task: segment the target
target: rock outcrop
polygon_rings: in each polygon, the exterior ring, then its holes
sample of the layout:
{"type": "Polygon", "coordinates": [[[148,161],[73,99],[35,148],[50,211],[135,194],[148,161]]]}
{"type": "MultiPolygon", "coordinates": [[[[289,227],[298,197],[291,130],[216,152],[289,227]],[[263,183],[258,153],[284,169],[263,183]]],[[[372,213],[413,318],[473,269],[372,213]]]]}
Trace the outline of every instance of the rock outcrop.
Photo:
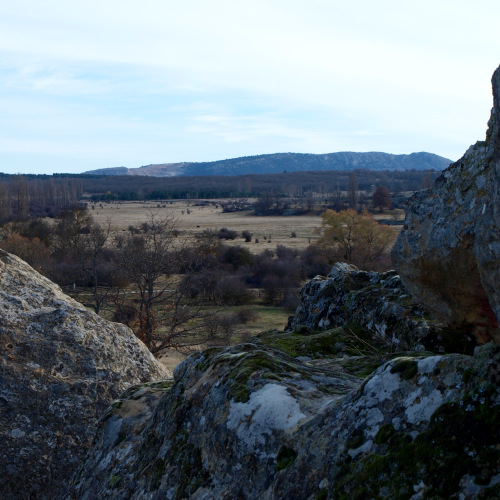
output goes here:
{"type": "Polygon", "coordinates": [[[357,332],[360,330],[372,340],[378,340],[388,348],[395,350],[429,350],[437,352],[472,352],[476,344],[471,328],[449,335],[448,329],[432,315],[429,309],[416,302],[407,291],[395,271],[381,273],[361,271],[354,266],[343,263],[336,263],[327,277],[317,276],[306,284],[301,290],[301,300],[294,316],[290,317],[288,325],[289,330],[305,325],[313,330],[322,330],[346,326],[357,332]]]}
{"type": "Polygon", "coordinates": [[[487,140],[493,145],[493,160],[492,185],[490,189],[490,202],[485,206],[484,213],[477,226],[475,252],[481,280],[487,294],[489,302],[499,322],[500,322],[500,123],[500,68],[495,71],[492,79],[494,100],[494,106],[490,122],[487,140]]]}
{"type": "Polygon", "coordinates": [[[462,158],[444,171],[432,189],[415,194],[408,203],[405,225],[392,251],[393,262],[404,284],[415,299],[429,307],[448,326],[460,328],[473,326],[479,340],[483,342],[494,340],[500,342],[499,322],[500,315],[500,145],[498,120],[500,115],[500,67],[493,76],[494,105],[485,142],[476,142],[462,158]]]}
{"type": "MultiPolygon", "coordinates": [[[[171,387],[160,382],[130,389],[108,411],[101,421],[93,447],[74,479],[67,499],[117,498],[182,498],[201,499],[224,498],[258,499],[403,498],[494,498],[500,494],[499,408],[500,347],[490,344],[480,349],[475,357],[460,354],[398,357],[383,364],[365,381],[341,369],[336,358],[329,361],[320,358],[304,360],[290,357],[266,345],[271,337],[275,343],[278,335],[286,345],[294,334],[268,334],[251,343],[231,348],[210,349],[189,358],[177,367],[171,387]]],[[[365,356],[356,356],[350,362],[357,365],[365,356]]]]}
{"type": "Polygon", "coordinates": [[[57,499],[65,492],[69,479],[82,460],[91,443],[99,418],[111,402],[130,385],[170,376],[165,369],[156,361],[142,343],[125,326],[106,321],[62,293],[59,287],[40,275],[20,259],[0,250],[0,498],[57,499]]]}

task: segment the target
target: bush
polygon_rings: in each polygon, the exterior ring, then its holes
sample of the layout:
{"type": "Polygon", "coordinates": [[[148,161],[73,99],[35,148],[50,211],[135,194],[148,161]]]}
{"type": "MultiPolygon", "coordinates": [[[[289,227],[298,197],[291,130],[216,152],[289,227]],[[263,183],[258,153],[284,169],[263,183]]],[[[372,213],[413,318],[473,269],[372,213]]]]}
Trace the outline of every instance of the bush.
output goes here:
{"type": "Polygon", "coordinates": [[[317,245],[311,244],[303,251],[302,258],[302,266],[306,272],[306,276],[310,279],[318,275],[326,276],[330,271],[332,267],[334,258],[333,252],[321,248],[317,245]]]}
{"type": "Polygon", "coordinates": [[[246,266],[251,267],[254,261],[252,255],[248,249],[238,246],[234,246],[232,247],[228,247],[224,249],[221,256],[221,260],[223,263],[231,265],[235,269],[237,269],[246,266]]]}
{"type": "Polygon", "coordinates": [[[214,314],[209,314],[204,317],[203,324],[207,337],[211,344],[221,345],[230,345],[231,339],[234,335],[236,322],[234,316],[214,314]]]}
{"type": "Polygon", "coordinates": [[[243,231],[242,232],[242,237],[244,238],[245,242],[251,242],[252,238],[252,233],[251,233],[247,230],[243,231]]]}
{"type": "Polygon", "coordinates": [[[251,298],[251,294],[245,283],[240,277],[228,275],[216,281],[213,291],[214,300],[217,305],[242,305],[248,303],[251,298]]]}
{"type": "Polygon", "coordinates": [[[218,233],[219,239],[231,240],[235,240],[238,236],[238,232],[233,230],[230,230],[226,228],[221,228],[218,233]]]}
{"type": "Polygon", "coordinates": [[[256,321],[259,317],[258,314],[250,309],[246,308],[242,308],[234,314],[236,320],[237,319],[239,323],[243,324],[247,324],[247,323],[256,321]]]}

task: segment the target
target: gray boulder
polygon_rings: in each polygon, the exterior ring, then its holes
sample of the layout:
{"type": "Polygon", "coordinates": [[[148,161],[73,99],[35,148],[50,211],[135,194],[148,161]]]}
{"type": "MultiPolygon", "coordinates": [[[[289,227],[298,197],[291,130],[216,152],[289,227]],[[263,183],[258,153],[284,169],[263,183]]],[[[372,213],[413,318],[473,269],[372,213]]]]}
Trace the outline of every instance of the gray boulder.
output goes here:
{"type": "Polygon", "coordinates": [[[290,317],[287,329],[291,330],[304,326],[313,330],[323,330],[338,327],[348,328],[374,340],[378,339],[380,344],[391,350],[421,350],[425,349],[440,352],[472,352],[475,345],[475,340],[470,328],[451,335],[448,329],[434,317],[428,308],[415,301],[408,292],[395,271],[381,273],[361,271],[353,265],[342,263],[336,263],[327,277],[318,276],[308,282],[301,290],[301,299],[294,316],[290,317]]]}
{"type": "Polygon", "coordinates": [[[430,190],[418,192],[408,202],[405,224],[392,251],[394,265],[409,293],[417,300],[431,309],[444,323],[453,328],[473,328],[479,341],[484,342],[491,340],[500,341],[498,322],[500,318],[500,204],[499,197],[500,181],[498,116],[500,112],[500,69],[493,76],[493,88],[495,103],[489,124],[486,140],[472,145],[462,158],[444,171],[430,190]]]}
{"type": "Polygon", "coordinates": [[[98,419],[113,400],[130,385],[166,377],[170,375],[153,357],[142,343],[125,326],[104,320],[61,292],[60,288],[40,275],[19,258],[0,250],[0,498],[56,499],[65,492],[69,479],[83,458],[93,439],[98,419]]]}
{"type": "MultiPolygon", "coordinates": [[[[364,381],[337,368],[335,360],[315,359],[301,361],[266,346],[266,335],[254,342],[231,348],[214,348],[189,358],[176,368],[173,384],[158,383],[129,389],[108,411],[100,422],[94,444],[73,480],[67,499],[224,498],[254,499],[421,498],[497,498],[500,493],[500,451],[496,445],[500,436],[498,427],[500,347],[491,344],[479,350],[475,357],[458,354],[396,358],[385,363],[364,381]]],[[[363,355],[350,360],[359,364],[363,355]]]]}

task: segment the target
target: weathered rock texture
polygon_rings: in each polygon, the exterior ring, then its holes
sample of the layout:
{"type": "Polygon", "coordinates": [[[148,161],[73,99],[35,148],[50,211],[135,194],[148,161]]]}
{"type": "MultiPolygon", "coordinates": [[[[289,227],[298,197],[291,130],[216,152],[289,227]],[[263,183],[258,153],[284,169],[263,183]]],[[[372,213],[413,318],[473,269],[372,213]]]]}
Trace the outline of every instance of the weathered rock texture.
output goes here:
{"type": "Polygon", "coordinates": [[[478,223],[475,250],[479,272],[491,306],[500,323],[500,127],[499,123],[500,115],[500,68],[495,71],[492,79],[494,100],[494,106],[489,126],[487,141],[493,144],[494,153],[493,157],[494,169],[492,173],[491,199],[485,208],[484,214],[478,223]]]}
{"type": "MultiPolygon", "coordinates": [[[[177,367],[171,388],[163,382],[129,389],[101,420],[93,447],[74,478],[68,499],[115,498],[226,499],[449,498],[496,498],[500,493],[500,452],[499,393],[500,347],[490,344],[482,348],[476,357],[454,354],[443,356],[398,357],[384,364],[365,382],[337,366],[337,360],[311,359],[301,362],[267,346],[269,339],[278,344],[277,334],[267,334],[251,343],[236,347],[211,349],[190,358],[177,367]]],[[[298,342],[295,334],[281,334],[284,344],[290,346],[290,338],[295,338],[297,348],[309,342],[310,336],[298,342]]],[[[359,355],[350,362],[356,364],[365,357],[359,355]]]]}
{"type": "Polygon", "coordinates": [[[372,339],[378,339],[388,347],[395,349],[415,350],[424,349],[442,352],[472,352],[475,342],[471,327],[458,333],[454,331],[452,335],[431,313],[428,308],[416,302],[408,293],[395,271],[381,273],[360,271],[355,266],[342,263],[336,263],[327,277],[317,276],[306,284],[301,290],[301,301],[294,315],[289,319],[288,330],[304,325],[314,330],[322,330],[335,327],[346,326],[357,332],[362,331],[372,339]]]}
{"type": "Polygon", "coordinates": [[[72,474],[80,463],[91,443],[98,420],[110,403],[128,386],[170,376],[128,328],[102,319],[62,293],[60,289],[21,260],[0,250],[0,498],[21,498],[54,499],[62,495],[72,474]]]}
{"type": "Polygon", "coordinates": [[[500,68],[493,75],[494,105],[485,142],[478,142],[467,151],[463,157],[443,172],[432,189],[415,194],[408,203],[405,225],[393,249],[392,256],[395,267],[405,285],[413,296],[432,310],[450,326],[474,325],[477,337],[482,341],[494,340],[500,342],[498,323],[500,319],[500,157],[498,118],[500,114],[500,68]]]}

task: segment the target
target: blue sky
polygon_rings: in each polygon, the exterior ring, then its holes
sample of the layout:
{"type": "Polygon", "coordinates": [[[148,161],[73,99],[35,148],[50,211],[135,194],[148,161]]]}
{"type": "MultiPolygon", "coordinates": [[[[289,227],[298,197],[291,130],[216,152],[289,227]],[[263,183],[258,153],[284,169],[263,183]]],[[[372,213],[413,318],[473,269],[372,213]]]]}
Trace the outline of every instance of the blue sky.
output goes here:
{"type": "Polygon", "coordinates": [[[483,139],[492,104],[490,79],[500,60],[500,41],[497,24],[500,17],[499,0],[368,1],[306,0],[187,0],[183,2],[167,0],[118,1],[6,0],[0,2],[0,172],[15,173],[81,172],[89,169],[186,161],[204,161],[275,152],[325,153],[339,151],[382,151],[396,154],[426,151],[457,160],[474,141],[483,139]]]}

